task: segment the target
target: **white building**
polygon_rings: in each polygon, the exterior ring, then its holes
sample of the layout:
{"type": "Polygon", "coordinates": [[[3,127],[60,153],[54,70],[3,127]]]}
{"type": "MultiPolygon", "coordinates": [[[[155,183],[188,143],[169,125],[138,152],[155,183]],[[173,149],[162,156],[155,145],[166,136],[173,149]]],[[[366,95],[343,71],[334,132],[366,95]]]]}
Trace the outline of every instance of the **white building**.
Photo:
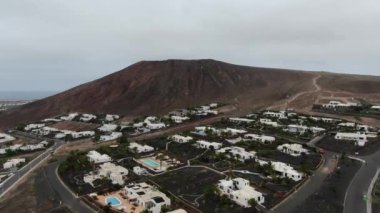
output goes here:
{"type": "Polygon", "coordinates": [[[29,124],[24,127],[25,132],[26,131],[29,131],[35,129],[41,128],[45,126],[45,124],[41,123],[43,124],[29,124]]]}
{"type": "Polygon", "coordinates": [[[281,119],[287,119],[286,113],[285,111],[275,112],[271,111],[267,111],[262,114],[265,116],[281,119]]]}
{"type": "Polygon", "coordinates": [[[111,180],[112,184],[117,184],[121,186],[125,184],[124,180],[125,178],[128,174],[128,170],[125,168],[121,166],[108,162],[101,164],[96,172],[92,172],[88,174],[83,177],[83,181],[92,185],[93,187],[93,182],[97,179],[101,179],[105,178],[111,180]]]}
{"type": "Polygon", "coordinates": [[[380,105],[373,105],[375,106],[371,106],[372,111],[373,110],[380,111],[380,105]]]}
{"type": "Polygon", "coordinates": [[[97,129],[103,132],[111,132],[116,130],[118,126],[119,125],[113,124],[102,124],[104,125],[100,127],[97,129]]]}
{"type": "Polygon", "coordinates": [[[222,147],[222,143],[212,142],[210,142],[202,140],[198,140],[197,142],[196,140],[196,145],[198,148],[205,149],[212,149],[216,150],[221,148],[222,147]]]}
{"type": "Polygon", "coordinates": [[[275,137],[263,135],[253,134],[245,134],[244,136],[244,140],[247,141],[256,141],[264,144],[271,143],[275,141],[275,137]]]}
{"type": "Polygon", "coordinates": [[[342,122],[344,123],[339,123],[338,126],[343,127],[355,127],[356,125],[356,123],[350,122],[342,122]]]}
{"type": "Polygon", "coordinates": [[[303,146],[299,144],[282,144],[277,147],[277,150],[286,154],[288,154],[297,157],[302,155],[302,153],[307,154],[310,152],[307,149],[303,148],[303,146]]]}
{"type": "Polygon", "coordinates": [[[189,117],[185,116],[177,116],[173,115],[172,117],[171,115],[171,120],[176,123],[183,123],[185,121],[190,119],[189,117]]]}
{"type": "Polygon", "coordinates": [[[228,143],[233,144],[239,143],[239,142],[243,141],[242,137],[238,136],[240,137],[234,138],[225,139],[228,143]]]}
{"type": "Polygon", "coordinates": [[[230,128],[226,128],[220,131],[222,131],[222,132],[230,134],[234,136],[235,135],[244,134],[248,132],[245,130],[230,128]]]}
{"type": "Polygon", "coordinates": [[[165,194],[161,192],[153,186],[146,184],[148,183],[142,182],[144,183],[131,183],[124,187],[124,192],[126,196],[130,203],[135,204],[142,207],[143,210],[147,210],[152,213],[160,213],[163,206],[170,206],[171,204],[171,200],[165,194]]]}
{"type": "Polygon", "coordinates": [[[97,118],[97,116],[92,114],[82,114],[80,118],[78,119],[83,122],[88,122],[92,120],[97,118]]]}
{"type": "Polygon", "coordinates": [[[226,180],[220,180],[218,184],[218,187],[222,193],[222,194],[226,194],[229,198],[239,205],[245,207],[250,207],[249,200],[254,199],[255,199],[257,203],[261,205],[264,203],[265,199],[262,193],[257,191],[252,187],[249,185],[249,181],[245,179],[241,178],[234,178],[236,179],[226,180]]]}
{"type": "Polygon", "coordinates": [[[4,143],[13,141],[14,140],[16,139],[12,136],[4,133],[0,133],[0,143],[4,143]]]}
{"type": "Polygon", "coordinates": [[[146,169],[139,166],[135,166],[134,168],[133,166],[133,171],[136,175],[140,175],[139,176],[148,174],[147,170],[146,169]]]}
{"type": "Polygon", "coordinates": [[[43,141],[37,144],[30,144],[19,147],[19,150],[26,151],[32,151],[36,150],[45,149],[48,144],[48,142],[47,141],[43,141]]]}
{"type": "Polygon", "coordinates": [[[18,166],[22,163],[26,162],[25,158],[17,158],[15,159],[9,159],[3,164],[3,168],[6,169],[8,169],[13,168],[18,166]]]}
{"type": "Polygon", "coordinates": [[[337,132],[334,138],[337,140],[341,140],[354,141],[356,142],[356,145],[360,146],[364,146],[368,141],[367,137],[365,133],[358,132],[354,133],[350,132],[337,132]]]}
{"type": "Polygon", "coordinates": [[[243,118],[236,117],[232,117],[228,119],[230,120],[228,121],[235,123],[246,123],[248,124],[254,122],[254,121],[253,119],[243,118]]]}
{"type": "Polygon", "coordinates": [[[120,118],[120,116],[118,115],[110,114],[106,114],[105,119],[107,122],[111,122],[116,120],[120,118]]]}
{"type": "Polygon", "coordinates": [[[123,134],[120,132],[112,132],[111,134],[103,135],[100,136],[99,140],[102,141],[108,141],[115,140],[121,137],[122,137],[123,134]]]}
{"type": "MultiPolygon", "coordinates": [[[[303,173],[299,172],[296,170],[291,166],[282,162],[278,162],[272,161],[274,162],[270,162],[272,167],[273,169],[274,170],[279,173],[281,177],[285,178],[286,177],[291,179],[297,182],[298,181],[302,180],[303,176],[304,176],[303,173]]],[[[262,166],[268,164],[269,162],[260,159],[256,159],[256,163],[257,162],[262,166]]]]}
{"type": "Polygon", "coordinates": [[[295,124],[290,124],[290,126],[289,124],[285,130],[286,131],[291,132],[289,133],[293,133],[304,134],[309,128],[306,126],[295,124]]]}
{"type": "Polygon", "coordinates": [[[60,119],[66,121],[71,121],[80,114],[77,113],[71,113],[66,116],[61,116],[60,119]]]}
{"type": "Polygon", "coordinates": [[[342,103],[344,102],[338,101],[331,101],[327,104],[323,104],[322,107],[327,108],[346,108],[351,107],[360,106],[360,104],[352,102],[342,103]]]}
{"type": "Polygon", "coordinates": [[[256,152],[252,151],[249,152],[247,151],[243,148],[235,146],[230,146],[232,147],[225,147],[215,151],[215,152],[219,154],[220,153],[227,154],[227,157],[233,157],[243,162],[250,159],[254,159],[255,155],[256,157],[256,152]]]}
{"type": "Polygon", "coordinates": [[[150,116],[146,118],[145,118],[144,122],[147,128],[151,130],[155,130],[164,128],[167,126],[163,123],[158,121],[158,118],[154,116],[150,116]]]}
{"type": "Polygon", "coordinates": [[[217,108],[218,106],[218,104],[216,103],[213,103],[209,104],[209,107],[212,108],[217,108]]]}
{"type": "Polygon", "coordinates": [[[143,145],[133,142],[129,144],[129,148],[131,151],[135,151],[137,153],[143,153],[150,152],[154,151],[154,148],[150,146],[147,145],[143,145]]]}
{"type": "Polygon", "coordinates": [[[266,125],[274,127],[279,127],[280,125],[276,122],[275,122],[270,119],[261,118],[259,121],[260,123],[266,125]]]}
{"type": "Polygon", "coordinates": [[[112,161],[112,158],[106,154],[101,154],[98,152],[94,150],[91,151],[90,150],[86,156],[88,157],[88,158],[90,162],[97,163],[103,163],[107,162],[112,161]]]}
{"type": "Polygon", "coordinates": [[[187,143],[193,140],[193,138],[189,136],[184,136],[176,134],[176,135],[171,136],[170,139],[178,143],[187,143]]]}

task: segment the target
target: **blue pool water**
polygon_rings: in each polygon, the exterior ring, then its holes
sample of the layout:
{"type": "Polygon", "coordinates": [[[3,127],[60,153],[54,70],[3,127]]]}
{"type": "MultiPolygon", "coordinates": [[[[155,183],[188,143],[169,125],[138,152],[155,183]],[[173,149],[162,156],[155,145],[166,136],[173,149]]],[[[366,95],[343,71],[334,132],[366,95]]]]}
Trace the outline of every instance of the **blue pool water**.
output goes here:
{"type": "Polygon", "coordinates": [[[149,159],[144,159],[143,162],[148,165],[152,167],[156,167],[160,165],[159,163],[153,160],[149,159]]]}
{"type": "Polygon", "coordinates": [[[109,202],[111,206],[116,206],[121,205],[121,203],[119,199],[115,197],[107,197],[106,200],[107,205],[109,202]]]}

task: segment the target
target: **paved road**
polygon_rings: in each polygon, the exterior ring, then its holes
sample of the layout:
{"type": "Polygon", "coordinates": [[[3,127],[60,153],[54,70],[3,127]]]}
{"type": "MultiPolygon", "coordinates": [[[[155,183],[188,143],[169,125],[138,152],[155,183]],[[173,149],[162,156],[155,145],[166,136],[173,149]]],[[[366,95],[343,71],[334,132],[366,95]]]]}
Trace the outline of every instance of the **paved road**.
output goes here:
{"type": "Polygon", "coordinates": [[[356,174],[347,190],[346,194],[346,198],[344,204],[344,213],[355,213],[362,212],[360,213],[370,212],[370,200],[364,202],[363,196],[364,194],[368,195],[369,191],[368,192],[371,182],[380,166],[380,150],[368,156],[360,157],[360,158],[366,161],[356,174]]]}
{"type": "Polygon", "coordinates": [[[313,176],[310,177],[309,181],[305,183],[302,187],[288,197],[285,201],[275,208],[272,212],[279,213],[284,213],[291,212],[311,195],[319,189],[327,175],[333,171],[337,165],[337,161],[335,157],[336,153],[331,152],[327,152],[323,156],[325,160],[323,165],[315,172],[313,176]]]}
{"type": "Polygon", "coordinates": [[[14,175],[9,178],[2,183],[0,185],[0,199],[20,181],[28,174],[39,164],[44,161],[47,157],[48,156],[62,145],[62,142],[56,142],[53,146],[49,148],[44,152],[17,171],[13,172],[14,175]]]}
{"type": "Polygon", "coordinates": [[[74,212],[86,213],[90,213],[95,212],[82,201],[73,194],[72,193],[68,188],[66,188],[60,180],[57,173],[56,174],[56,170],[58,167],[60,162],[58,161],[48,165],[41,170],[41,172],[44,172],[47,179],[51,187],[55,189],[57,192],[62,202],[63,203],[67,206],[74,212]]]}

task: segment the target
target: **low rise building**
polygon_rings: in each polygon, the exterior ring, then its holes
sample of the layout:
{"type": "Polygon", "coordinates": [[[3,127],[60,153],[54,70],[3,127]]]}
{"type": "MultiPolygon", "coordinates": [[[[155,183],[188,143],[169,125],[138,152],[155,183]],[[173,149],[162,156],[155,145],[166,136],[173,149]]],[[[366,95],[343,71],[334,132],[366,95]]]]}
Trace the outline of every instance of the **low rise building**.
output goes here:
{"type": "Polygon", "coordinates": [[[93,186],[94,186],[92,182],[98,179],[103,179],[105,178],[111,180],[112,184],[116,185],[116,184],[121,186],[125,184],[124,179],[125,181],[125,178],[128,174],[128,170],[125,168],[121,166],[108,162],[107,162],[100,165],[98,170],[95,172],[91,172],[83,177],[83,182],[88,183],[93,186]]]}
{"type": "Polygon", "coordinates": [[[131,183],[124,187],[124,191],[125,195],[129,201],[129,202],[138,206],[141,206],[143,210],[147,210],[152,213],[160,213],[162,208],[162,207],[171,205],[171,201],[169,197],[168,197],[153,186],[150,185],[144,182],[140,183],[131,183]]]}
{"type": "Polygon", "coordinates": [[[282,144],[277,147],[277,150],[286,154],[297,157],[302,155],[303,154],[307,154],[310,152],[307,149],[303,148],[304,147],[300,144],[282,144]]]}
{"type": "Polygon", "coordinates": [[[132,152],[133,151],[137,153],[143,153],[150,152],[154,151],[154,148],[150,146],[146,145],[142,145],[134,142],[129,144],[129,148],[132,152]]]}
{"type": "Polygon", "coordinates": [[[190,119],[189,117],[185,116],[176,116],[174,115],[170,117],[173,122],[178,123],[183,123],[185,121],[190,119]]]}
{"type": "Polygon", "coordinates": [[[364,146],[368,141],[367,136],[365,133],[361,132],[355,132],[357,133],[349,132],[337,132],[334,138],[337,140],[354,141],[355,141],[356,145],[360,146],[364,146]]]}
{"type": "Polygon", "coordinates": [[[88,122],[92,120],[97,118],[97,116],[92,114],[82,114],[80,118],[78,119],[83,122],[88,122]]]}
{"type": "Polygon", "coordinates": [[[276,127],[280,127],[280,126],[277,122],[273,121],[270,119],[261,118],[259,121],[259,123],[269,126],[276,127]]]}
{"type": "Polygon", "coordinates": [[[120,132],[111,132],[110,134],[102,135],[100,136],[99,141],[108,141],[115,140],[122,137],[124,135],[120,132]]]}
{"type": "Polygon", "coordinates": [[[213,142],[209,142],[204,140],[198,140],[197,142],[196,140],[196,145],[198,148],[205,149],[211,149],[216,150],[221,148],[222,147],[222,143],[213,142]]]}
{"type": "Polygon", "coordinates": [[[251,186],[250,185],[248,180],[241,178],[235,178],[233,179],[228,179],[220,180],[217,186],[220,190],[222,194],[225,194],[232,200],[237,204],[243,207],[250,207],[249,200],[254,199],[258,204],[262,205],[265,201],[265,199],[262,193],[257,191],[251,186]]]}
{"type": "Polygon", "coordinates": [[[275,141],[275,137],[263,135],[253,134],[249,133],[251,134],[245,134],[244,136],[244,140],[247,141],[256,141],[264,144],[271,143],[275,141]]]}
{"type": "Polygon", "coordinates": [[[193,138],[189,136],[184,136],[176,134],[176,135],[171,136],[170,139],[174,141],[174,142],[181,143],[187,143],[193,140],[193,138]]]}
{"type": "Polygon", "coordinates": [[[102,126],[97,129],[103,132],[111,132],[116,130],[118,126],[119,125],[113,124],[103,124],[102,126]]]}
{"type": "Polygon", "coordinates": [[[10,169],[18,166],[22,163],[25,163],[26,161],[26,159],[24,158],[17,158],[13,159],[9,159],[3,164],[3,168],[6,169],[10,169]]]}
{"type": "Polygon", "coordinates": [[[107,162],[112,161],[112,158],[106,154],[101,154],[98,152],[94,150],[88,152],[87,156],[90,162],[97,163],[103,163],[107,162]]]}
{"type": "Polygon", "coordinates": [[[5,143],[10,142],[15,140],[16,139],[12,136],[8,134],[2,133],[0,133],[0,143],[5,143]]]}
{"type": "Polygon", "coordinates": [[[227,157],[232,157],[238,159],[238,160],[243,162],[247,160],[254,159],[255,155],[256,157],[256,152],[252,151],[246,151],[244,148],[235,146],[230,146],[232,147],[226,147],[216,150],[215,152],[219,154],[221,153],[226,154],[227,157]]]}
{"type": "Polygon", "coordinates": [[[234,117],[230,117],[229,120],[230,122],[237,123],[246,123],[248,124],[254,122],[254,120],[252,119],[244,118],[234,117]]]}

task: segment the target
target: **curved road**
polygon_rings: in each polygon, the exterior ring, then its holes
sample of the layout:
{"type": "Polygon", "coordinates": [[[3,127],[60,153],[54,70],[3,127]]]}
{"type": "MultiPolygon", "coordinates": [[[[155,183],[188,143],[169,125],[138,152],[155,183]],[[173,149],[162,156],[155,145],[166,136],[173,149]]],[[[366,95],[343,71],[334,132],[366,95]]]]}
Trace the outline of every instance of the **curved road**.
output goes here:
{"type": "Polygon", "coordinates": [[[365,161],[365,162],[356,174],[351,182],[351,183],[347,190],[344,205],[344,213],[356,213],[360,212],[363,213],[367,212],[367,213],[371,212],[371,201],[369,198],[366,202],[363,198],[365,194],[367,196],[371,194],[370,186],[372,181],[375,177],[380,165],[380,150],[370,155],[361,157],[359,158],[365,161]]]}

